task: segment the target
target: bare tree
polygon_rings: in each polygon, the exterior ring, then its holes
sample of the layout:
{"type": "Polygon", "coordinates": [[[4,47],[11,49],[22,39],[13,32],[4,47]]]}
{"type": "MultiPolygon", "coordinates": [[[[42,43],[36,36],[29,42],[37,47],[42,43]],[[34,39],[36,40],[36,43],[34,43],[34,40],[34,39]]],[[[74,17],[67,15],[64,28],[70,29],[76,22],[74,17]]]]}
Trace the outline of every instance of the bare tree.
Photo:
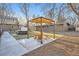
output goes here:
{"type": "Polygon", "coordinates": [[[23,14],[24,14],[27,21],[27,38],[29,38],[29,14],[28,16],[29,8],[29,4],[27,3],[22,3],[21,5],[20,3],[20,8],[23,14]]]}
{"type": "Polygon", "coordinates": [[[0,14],[4,15],[4,16],[7,16],[11,14],[13,14],[12,12],[13,12],[10,7],[11,5],[7,3],[2,3],[0,4],[0,8],[1,10],[0,10],[0,14]],[[11,11],[12,11],[12,12],[11,11]]]}
{"type": "Polygon", "coordinates": [[[65,21],[64,12],[65,8],[66,10],[66,4],[62,3],[64,4],[61,4],[59,10],[58,8],[59,12],[58,10],[58,16],[57,14],[58,17],[57,22],[59,23],[63,22],[62,23],[65,21]]]}
{"type": "MultiPolygon", "coordinates": [[[[63,11],[64,11],[64,15],[65,21],[66,21],[71,25],[75,26],[75,24],[77,20],[78,17],[76,16],[79,16],[75,14],[71,8],[69,4],[65,4],[66,7],[65,7],[63,11]]],[[[75,6],[75,5],[76,4],[72,5],[75,6]]],[[[77,10],[76,9],[76,11],[77,11],[77,10]]]]}
{"type": "Polygon", "coordinates": [[[49,3],[47,4],[43,4],[41,8],[42,11],[46,18],[48,18],[53,19],[55,14],[54,12],[55,8],[55,3],[51,4],[49,3]]]}
{"type": "Polygon", "coordinates": [[[32,18],[36,18],[36,16],[37,15],[33,14],[32,18]]]}
{"type": "MultiPolygon", "coordinates": [[[[2,17],[0,21],[1,21],[1,24],[3,24],[3,23],[5,19],[6,14],[7,16],[7,5],[5,3],[1,3],[0,6],[0,17],[2,17]],[[2,18],[3,18],[3,19],[2,20],[2,18]]],[[[0,30],[2,32],[3,32],[2,25],[0,30]]]]}
{"type": "Polygon", "coordinates": [[[69,21],[68,20],[69,24],[75,26],[76,21],[76,17],[72,17],[70,16],[67,18],[69,21]]]}
{"type": "Polygon", "coordinates": [[[78,12],[79,8],[79,4],[75,3],[77,4],[73,3],[70,3],[68,4],[74,13],[79,16],[79,10],[78,12]]]}
{"type": "Polygon", "coordinates": [[[60,7],[59,8],[55,6],[57,5],[54,3],[52,4],[44,4],[42,8],[40,8],[44,10],[43,11],[44,15],[49,18],[51,19],[55,19],[59,22],[63,21],[62,16],[63,16],[64,19],[64,9],[65,11],[66,7],[64,3],[60,4],[60,7]],[[47,8],[45,8],[45,7],[46,7],[47,8]],[[44,7],[44,8],[43,8],[43,7],[44,7]],[[63,14],[63,15],[62,15],[62,14],[63,14]]]}

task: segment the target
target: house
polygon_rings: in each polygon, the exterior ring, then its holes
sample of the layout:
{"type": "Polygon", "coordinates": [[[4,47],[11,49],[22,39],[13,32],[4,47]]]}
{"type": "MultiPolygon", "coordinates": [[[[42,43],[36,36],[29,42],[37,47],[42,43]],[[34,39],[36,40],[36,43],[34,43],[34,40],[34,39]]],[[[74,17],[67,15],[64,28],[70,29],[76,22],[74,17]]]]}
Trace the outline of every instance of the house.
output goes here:
{"type": "Polygon", "coordinates": [[[55,31],[58,32],[63,32],[68,31],[68,27],[66,23],[56,23],[55,26],[55,31]]]}
{"type": "Polygon", "coordinates": [[[75,31],[79,31],[79,22],[77,22],[75,27],[75,31]]]}
{"type": "Polygon", "coordinates": [[[79,31],[79,26],[76,26],[75,30],[78,31],[79,31]]]}
{"type": "Polygon", "coordinates": [[[14,31],[18,29],[17,18],[13,17],[4,16],[6,17],[0,16],[0,30],[7,31],[14,31]]]}
{"type": "Polygon", "coordinates": [[[14,31],[18,29],[18,18],[13,16],[10,16],[10,14],[6,15],[6,14],[7,13],[4,9],[2,14],[1,12],[2,10],[0,8],[0,30],[3,31],[14,31]],[[3,15],[3,13],[4,13],[4,14],[3,15]]]}
{"type": "MultiPolygon", "coordinates": [[[[42,26],[43,30],[43,32],[48,32],[53,33],[54,31],[54,25],[55,27],[55,31],[58,32],[68,31],[68,26],[65,24],[60,24],[56,23],[58,24],[53,25],[55,24],[51,25],[44,25],[42,26]]],[[[36,27],[36,31],[40,31],[40,26],[34,26],[36,27]]]]}

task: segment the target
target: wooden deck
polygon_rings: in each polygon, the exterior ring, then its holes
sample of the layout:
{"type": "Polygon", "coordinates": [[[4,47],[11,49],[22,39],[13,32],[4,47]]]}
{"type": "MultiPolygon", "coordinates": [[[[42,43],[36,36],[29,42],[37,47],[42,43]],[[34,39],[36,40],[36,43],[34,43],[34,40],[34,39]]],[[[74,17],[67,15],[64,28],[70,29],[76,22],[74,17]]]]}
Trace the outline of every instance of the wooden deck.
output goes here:
{"type": "Polygon", "coordinates": [[[25,56],[79,56],[79,37],[65,36],[65,37],[58,39],[57,40],[46,45],[33,51],[29,53],[24,55],[25,56]]]}

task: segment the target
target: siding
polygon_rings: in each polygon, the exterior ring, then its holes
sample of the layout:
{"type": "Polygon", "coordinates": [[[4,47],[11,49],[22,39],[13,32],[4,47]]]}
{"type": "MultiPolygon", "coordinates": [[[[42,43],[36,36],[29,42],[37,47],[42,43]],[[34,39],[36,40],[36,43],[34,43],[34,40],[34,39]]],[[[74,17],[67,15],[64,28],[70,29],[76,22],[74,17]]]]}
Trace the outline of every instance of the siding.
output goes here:
{"type": "Polygon", "coordinates": [[[0,24],[0,30],[7,31],[13,31],[18,30],[18,26],[15,24],[0,24]]]}
{"type": "MultiPolygon", "coordinates": [[[[68,31],[68,27],[66,25],[62,24],[56,24],[55,27],[55,31],[57,32],[68,31]]],[[[46,26],[42,26],[43,30],[43,32],[48,32],[53,33],[54,29],[54,25],[44,25],[46,26]]],[[[41,31],[40,26],[36,26],[36,31],[40,31],[40,29],[41,31]]]]}

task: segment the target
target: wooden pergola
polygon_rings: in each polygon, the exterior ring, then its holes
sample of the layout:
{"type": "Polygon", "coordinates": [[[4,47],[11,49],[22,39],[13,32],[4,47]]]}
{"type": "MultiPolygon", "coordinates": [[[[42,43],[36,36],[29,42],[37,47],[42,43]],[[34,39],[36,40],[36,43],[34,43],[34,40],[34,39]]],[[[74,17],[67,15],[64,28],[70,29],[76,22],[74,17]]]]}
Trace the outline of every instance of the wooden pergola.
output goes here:
{"type": "MultiPolygon", "coordinates": [[[[48,24],[54,24],[55,25],[55,21],[47,18],[41,17],[36,18],[32,19],[32,22],[38,24],[40,24],[41,34],[41,44],[43,44],[42,37],[43,39],[43,32],[42,25],[43,23],[48,24]]],[[[55,26],[54,27],[54,39],[55,37],[55,26]]]]}

